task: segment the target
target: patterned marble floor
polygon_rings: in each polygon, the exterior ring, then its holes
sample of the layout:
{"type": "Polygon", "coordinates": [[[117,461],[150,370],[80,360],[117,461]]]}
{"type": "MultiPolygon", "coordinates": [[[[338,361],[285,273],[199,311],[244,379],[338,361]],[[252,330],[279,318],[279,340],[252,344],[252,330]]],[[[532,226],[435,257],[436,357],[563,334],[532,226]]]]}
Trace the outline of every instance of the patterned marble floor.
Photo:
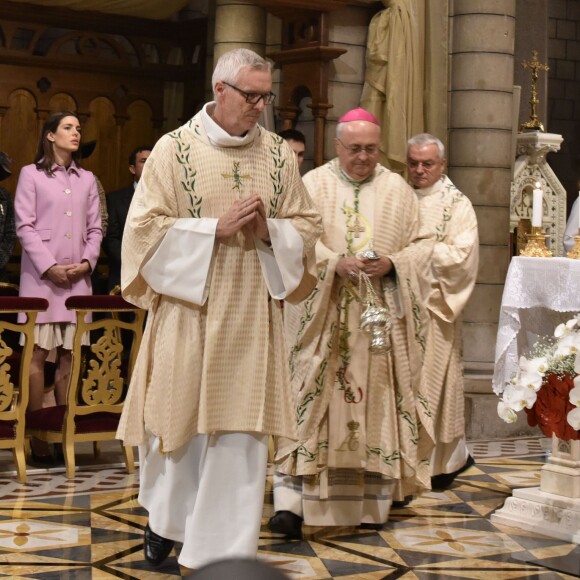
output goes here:
{"type": "MultiPolygon", "coordinates": [[[[334,579],[348,580],[403,579],[539,579],[576,578],[580,576],[580,546],[516,529],[492,524],[488,518],[510,496],[512,488],[539,485],[539,473],[549,446],[546,440],[538,438],[503,441],[482,441],[469,444],[477,462],[445,492],[424,494],[404,508],[393,510],[389,521],[380,532],[355,529],[309,530],[305,541],[289,541],[268,531],[265,524],[272,512],[271,481],[267,486],[259,559],[282,570],[292,579],[334,579]]],[[[0,452],[0,578],[98,580],[112,578],[139,579],[180,577],[188,572],[179,568],[174,552],[161,569],[153,570],[142,558],[142,533],[147,520],[146,512],[136,503],[138,476],[125,474],[117,450],[105,449],[98,466],[89,455],[79,458],[80,467],[74,480],[66,480],[63,469],[31,470],[27,484],[22,486],[15,480],[9,453],[0,452]]]]}

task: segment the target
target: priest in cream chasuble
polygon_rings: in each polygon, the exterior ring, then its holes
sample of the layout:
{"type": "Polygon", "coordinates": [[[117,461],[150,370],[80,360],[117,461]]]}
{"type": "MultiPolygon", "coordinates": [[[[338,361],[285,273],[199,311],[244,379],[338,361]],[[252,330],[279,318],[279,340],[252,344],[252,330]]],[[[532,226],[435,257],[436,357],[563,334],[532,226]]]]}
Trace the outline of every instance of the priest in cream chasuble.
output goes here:
{"type": "Polygon", "coordinates": [[[475,285],[478,268],[479,246],[477,218],[470,199],[460,191],[443,172],[446,164],[444,146],[440,140],[429,134],[418,134],[410,139],[408,145],[409,180],[415,188],[420,210],[420,225],[419,238],[415,245],[414,254],[418,262],[424,264],[428,282],[426,300],[430,318],[422,380],[435,416],[436,434],[436,446],[431,459],[432,488],[444,489],[450,486],[455,477],[474,463],[467,448],[465,436],[463,358],[462,345],[462,313],[475,285]]]}
{"type": "Polygon", "coordinates": [[[270,63],[248,49],[236,49],[220,56],[212,80],[215,102],[209,103],[185,125],[161,138],[151,152],[131,204],[123,238],[121,279],[124,298],[148,311],[147,324],[117,434],[127,444],[140,446],[141,471],[139,501],[150,513],[144,536],[145,557],[154,567],[166,560],[175,542],[183,543],[177,562],[194,569],[220,558],[256,557],[267,467],[268,435],[297,437],[285,344],[281,300],[291,303],[307,296],[316,283],[314,246],[321,232],[321,220],[301,180],[294,154],[285,141],[257,124],[260,113],[273,99],[270,63]]]}
{"type": "MultiPolygon", "coordinates": [[[[280,441],[274,493],[276,512],[289,511],[312,525],[357,525],[361,523],[383,524],[388,517],[392,483],[399,480],[424,489],[429,487],[428,455],[432,447],[433,425],[429,405],[419,387],[427,318],[421,299],[421,275],[411,258],[403,253],[418,235],[418,206],[415,194],[400,176],[377,164],[380,131],[371,115],[359,108],[340,119],[337,134],[337,158],[305,175],[304,182],[322,216],[324,232],[316,248],[319,284],[303,304],[289,305],[285,311],[291,375],[297,399],[295,416],[300,442],[280,441]],[[359,328],[367,290],[359,283],[361,270],[367,273],[378,303],[386,308],[392,318],[388,352],[369,353],[369,337],[359,328]],[[371,249],[382,259],[373,261],[362,256],[371,249]]],[[[275,531],[278,512],[270,524],[275,531]]]]}

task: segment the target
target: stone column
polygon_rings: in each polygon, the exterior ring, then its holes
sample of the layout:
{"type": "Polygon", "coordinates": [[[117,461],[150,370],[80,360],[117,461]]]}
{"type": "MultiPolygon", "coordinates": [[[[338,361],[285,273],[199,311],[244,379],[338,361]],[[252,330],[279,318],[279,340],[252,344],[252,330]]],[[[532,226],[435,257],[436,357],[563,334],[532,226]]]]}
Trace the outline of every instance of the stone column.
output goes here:
{"type": "MultiPolygon", "coordinates": [[[[454,0],[450,12],[452,33],[450,63],[451,78],[450,82],[449,173],[452,180],[472,201],[478,218],[480,241],[480,263],[478,279],[473,295],[464,313],[464,352],[466,387],[467,438],[491,437],[489,418],[496,416],[497,397],[492,393],[491,386],[500,303],[510,257],[509,232],[509,215],[512,154],[513,92],[516,0],[454,0]]],[[[492,421],[496,437],[501,421],[492,421]]]]}
{"type": "Polygon", "coordinates": [[[241,0],[216,0],[215,25],[214,52],[214,64],[221,55],[235,48],[247,48],[263,56],[265,55],[266,35],[266,13],[263,8],[241,0]]]}

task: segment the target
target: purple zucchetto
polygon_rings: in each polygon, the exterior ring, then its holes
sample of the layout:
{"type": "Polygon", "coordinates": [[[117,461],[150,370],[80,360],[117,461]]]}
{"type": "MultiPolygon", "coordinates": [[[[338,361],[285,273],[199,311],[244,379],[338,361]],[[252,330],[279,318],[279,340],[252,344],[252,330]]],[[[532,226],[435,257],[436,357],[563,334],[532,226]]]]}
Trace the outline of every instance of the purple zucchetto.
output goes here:
{"type": "Polygon", "coordinates": [[[380,126],[379,122],[375,116],[371,113],[360,107],[351,110],[344,114],[338,121],[338,123],[345,123],[355,121],[366,121],[380,126]]]}

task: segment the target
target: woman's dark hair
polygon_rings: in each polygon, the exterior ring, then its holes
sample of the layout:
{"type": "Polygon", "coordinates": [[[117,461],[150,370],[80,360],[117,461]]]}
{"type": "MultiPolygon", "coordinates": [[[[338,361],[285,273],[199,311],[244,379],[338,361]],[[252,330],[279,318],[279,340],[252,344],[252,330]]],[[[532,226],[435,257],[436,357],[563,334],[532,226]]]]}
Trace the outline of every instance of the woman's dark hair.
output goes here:
{"type": "MultiPolygon", "coordinates": [[[[53,143],[48,138],[48,133],[55,133],[57,130],[63,118],[71,116],[79,120],[78,116],[75,112],[69,111],[60,111],[51,114],[44,124],[38,146],[36,155],[34,161],[38,170],[41,170],[51,176],[53,175],[52,168],[55,162],[53,143]]],[[[80,148],[71,155],[76,164],[79,165],[80,152],[80,148]]]]}

